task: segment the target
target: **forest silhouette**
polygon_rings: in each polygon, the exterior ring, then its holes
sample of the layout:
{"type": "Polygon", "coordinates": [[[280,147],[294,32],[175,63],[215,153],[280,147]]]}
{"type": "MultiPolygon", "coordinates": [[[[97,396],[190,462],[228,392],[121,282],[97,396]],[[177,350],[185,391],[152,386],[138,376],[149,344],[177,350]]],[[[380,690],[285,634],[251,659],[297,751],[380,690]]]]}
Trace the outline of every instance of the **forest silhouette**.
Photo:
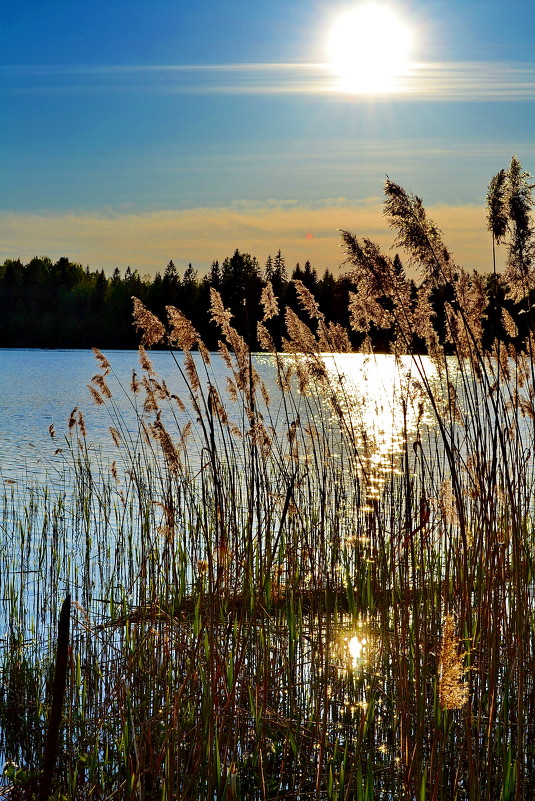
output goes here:
{"type": "MultiPolygon", "coordinates": [[[[200,276],[191,265],[181,274],[172,261],[152,279],[129,268],[122,275],[117,268],[109,278],[103,271],[87,269],[63,256],[56,263],[47,257],[36,257],[26,264],[9,258],[0,267],[0,347],[19,348],[90,348],[126,349],[137,348],[140,341],[132,319],[132,296],[138,297],[156,316],[165,318],[165,306],[175,306],[188,316],[209,348],[217,349],[218,330],[210,318],[210,288],[218,290],[226,307],[232,312],[235,327],[253,350],[262,350],[257,340],[257,324],[262,317],[261,290],[270,281],[280,306],[299,312],[295,281],[301,281],[314,295],[326,319],[349,330],[349,296],[357,287],[350,271],[336,277],[328,269],[320,276],[307,260],[303,268],[298,263],[289,276],[280,251],[261,268],[255,256],[237,251],[221,263],[214,262],[208,274],[200,276]]],[[[514,302],[504,284],[493,274],[484,277],[488,302],[484,317],[485,341],[489,346],[496,336],[504,342],[513,341],[503,328],[503,309],[517,322],[518,334],[514,339],[515,346],[521,346],[529,327],[525,298],[514,302]]],[[[435,289],[429,293],[438,332],[444,333],[445,304],[452,299],[446,287],[439,292],[435,289]]],[[[389,352],[391,343],[391,331],[371,325],[368,333],[371,344],[376,352],[389,352]]],[[[285,333],[283,321],[276,320],[272,335],[279,348],[285,333]]],[[[358,349],[365,335],[350,332],[351,345],[358,349]]],[[[413,345],[416,350],[425,351],[425,344],[415,339],[413,345]]],[[[403,271],[401,260],[395,257],[398,270],[403,271]]],[[[415,297],[420,288],[412,282],[415,297]]]]}

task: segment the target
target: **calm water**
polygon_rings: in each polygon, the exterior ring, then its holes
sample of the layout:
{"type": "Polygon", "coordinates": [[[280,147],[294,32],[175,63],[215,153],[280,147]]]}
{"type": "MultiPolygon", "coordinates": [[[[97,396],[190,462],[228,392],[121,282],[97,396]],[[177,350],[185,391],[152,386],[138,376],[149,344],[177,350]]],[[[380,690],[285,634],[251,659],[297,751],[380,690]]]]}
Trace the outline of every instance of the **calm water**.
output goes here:
{"type": "MultiPolygon", "coordinates": [[[[1,349],[0,354],[0,369],[2,377],[2,391],[0,397],[0,466],[4,480],[14,481],[42,479],[48,471],[53,475],[59,464],[53,455],[67,429],[67,421],[71,411],[76,406],[84,410],[93,441],[102,443],[106,429],[106,416],[90,402],[87,385],[97,370],[92,350],[39,350],[1,349]],[[56,427],[58,443],[52,442],[48,429],[52,424],[56,427]]],[[[136,360],[132,353],[113,353],[113,359],[119,375],[124,374],[127,382],[126,372],[136,360]]]]}
{"type": "MultiPolygon", "coordinates": [[[[0,473],[4,482],[35,483],[45,479],[54,482],[62,471],[69,416],[75,407],[83,411],[92,450],[110,461],[116,456],[108,427],[114,423],[107,408],[94,405],[87,386],[99,368],[90,350],[32,350],[0,349],[0,365],[2,388],[0,399],[0,473]],[[52,424],[57,436],[52,440],[48,431],[52,424]],[[64,453],[54,455],[59,448],[64,453]]],[[[360,354],[325,356],[325,364],[337,385],[340,402],[362,452],[362,466],[377,481],[392,466],[392,457],[401,452],[406,436],[416,436],[416,427],[431,420],[428,408],[423,412],[417,399],[409,397],[405,379],[410,370],[410,360],[400,369],[391,356],[365,357],[360,354]],[[407,401],[402,415],[400,402],[407,401]]],[[[133,370],[142,374],[135,351],[107,351],[106,355],[113,367],[113,375],[108,379],[115,403],[123,420],[133,431],[136,426],[129,387],[133,370]]],[[[254,357],[256,368],[266,384],[271,397],[270,417],[276,427],[278,420],[286,421],[280,394],[276,386],[274,362],[272,356],[259,354],[254,357]]],[[[169,388],[187,402],[187,390],[170,353],[154,352],[151,356],[155,369],[167,381],[169,388]]],[[[315,416],[338,424],[325,398],[309,390],[307,400],[297,398],[296,413],[310,414],[311,407],[315,416]]],[[[227,369],[218,355],[213,356],[211,379],[224,395],[227,369]]],[[[182,423],[190,419],[191,413],[186,411],[182,423]]],[[[233,413],[233,403],[227,403],[228,409],[233,413]]],[[[192,459],[196,457],[192,440],[192,459]]],[[[239,409],[234,410],[239,423],[239,409]]]]}

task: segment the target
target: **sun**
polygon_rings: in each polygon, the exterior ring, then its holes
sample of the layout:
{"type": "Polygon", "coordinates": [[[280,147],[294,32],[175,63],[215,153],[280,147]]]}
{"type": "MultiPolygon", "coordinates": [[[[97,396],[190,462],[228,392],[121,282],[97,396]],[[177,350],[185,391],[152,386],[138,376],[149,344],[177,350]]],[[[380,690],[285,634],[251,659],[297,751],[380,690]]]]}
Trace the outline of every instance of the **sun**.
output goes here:
{"type": "Polygon", "coordinates": [[[409,28],[389,6],[375,3],[366,3],[344,13],[337,18],[331,30],[327,46],[327,51],[332,71],[339,79],[339,88],[347,91],[370,94],[396,91],[399,85],[399,78],[408,72],[412,35],[409,28]]]}

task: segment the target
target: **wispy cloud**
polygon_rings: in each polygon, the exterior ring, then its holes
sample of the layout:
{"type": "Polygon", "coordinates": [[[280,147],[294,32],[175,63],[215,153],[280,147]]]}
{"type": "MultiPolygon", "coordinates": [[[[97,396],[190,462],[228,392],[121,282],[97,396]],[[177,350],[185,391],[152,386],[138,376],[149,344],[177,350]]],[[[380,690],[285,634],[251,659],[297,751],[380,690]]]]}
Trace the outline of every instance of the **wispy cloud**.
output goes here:
{"type": "MultiPolygon", "coordinates": [[[[245,63],[241,64],[166,65],[20,66],[0,66],[0,93],[39,92],[134,92],[180,94],[319,94],[343,97],[348,95],[332,72],[329,63],[245,63]]],[[[380,96],[390,100],[477,101],[507,101],[530,100],[535,99],[535,63],[475,62],[415,62],[403,77],[398,78],[391,91],[380,96]]]]}
{"type": "MultiPolygon", "coordinates": [[[[387,250],[391,248],[393,236],[384,223],[379,199],[372,198],[357,204],[342,199],[325,201],[323,206],[305,207],[288,202],[261,205],[242,203],[220,208],[205,208],[132,214],[0,214],[0,259],[20,257],[24,262],[36,255],[48,255],[54,259],[64,255],[93,269],[136,268],[142,273],[154,274],[155,270],[163,270],[170,258],[183,267],[189,262],[202,271],[208,268],[214,259],[222,260],[236,249],[255,254],[261,263],[280,248],[290,268],[308,259],[320,271],[327,268],[337,271],[343,260],[338,229],[347,229],[376,241],[387,250]]],[[[486,235],[484,208],[477,206],[435,206],[428,209],[430,215],[443,230],[447,241],[459,263],[486,271],[490,269],[489,241],[486,235]]]]}
{"type": "Polygon", "coordinates": [[[535,63],[525,63],[473,62],[446,63],[416,63],[411,73],[403,79],[401,86],[402,91],[410,95],[424,99],[447,100],[485,100],[504,101],[534,99],[535,95],[535,63]]]}

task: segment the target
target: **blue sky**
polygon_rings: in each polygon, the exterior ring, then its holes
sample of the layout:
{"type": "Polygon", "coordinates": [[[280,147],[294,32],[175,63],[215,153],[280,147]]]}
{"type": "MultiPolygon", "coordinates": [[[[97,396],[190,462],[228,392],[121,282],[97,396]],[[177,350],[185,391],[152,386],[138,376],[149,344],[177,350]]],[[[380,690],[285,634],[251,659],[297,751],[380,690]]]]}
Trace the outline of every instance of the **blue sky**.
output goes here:
{"type": "Polygon", "coordinates": [[[280,248],[290,264],[309,258],[318,269],[337,268],[341,260],[337,228],[346,227],[389,244],[380,213],[381,191],[385,173],[422,196],[460,261],[484,270],[490,265],[482,205],[488,180],[517,153],[526,168],[535,173],[535,61],[532,38],[535,27],[535,6],[531,1],[493,2],[400,0],[390,5],[413,32],[412,69],[401,93],[362,95],[339,91],[325,58],[328,32],[339,15],[357,3],[273,0],[257,5],[244,1],[184,3],[179,0],[80,2],[76,0],[7,1],[3,7],[2,46],[0,50],[0,159],[3,191],[0,200],[0,259],[47,254],[54,258],[64,255],[95,268],[134,267],[147,274],[164,268],[169,259],[203,269],[239,248],[256,254],[261,261],[280,248]]]}

